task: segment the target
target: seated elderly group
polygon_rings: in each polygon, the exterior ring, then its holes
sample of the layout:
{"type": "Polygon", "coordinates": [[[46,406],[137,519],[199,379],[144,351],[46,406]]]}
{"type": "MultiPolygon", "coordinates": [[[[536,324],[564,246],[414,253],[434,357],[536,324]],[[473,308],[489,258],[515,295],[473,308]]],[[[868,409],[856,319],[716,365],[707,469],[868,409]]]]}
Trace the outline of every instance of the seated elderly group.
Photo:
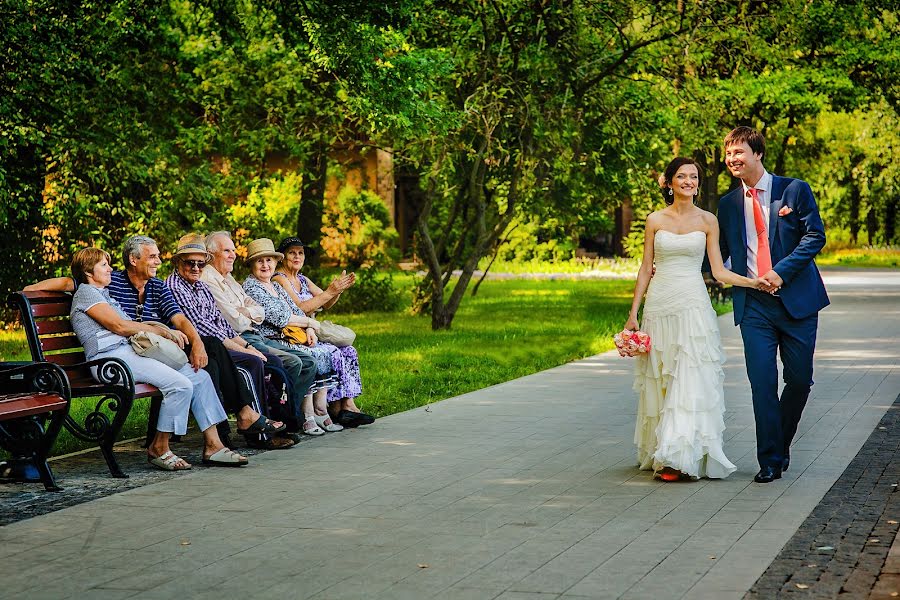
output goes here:
{"type": "Polygon", "coordinates": [[[332,306],[355,281],[355,275],[342,273],[324,291],[300,273],[308,251],[297,237],[286,238],[276,250],[272,241],[264,238],[249,243],[246,261],[252,272],[242,286],[231,276],[237,255],[230,233],[221,230],[204,237],[195,233],[182,237],[172,257],[174,270],[164,282],[155,276],[162,262],[156,242],[147,236],[134,236],[125,241],[122,258],[125,270],[113,271],[108,253],[95,247],[79,250],[72,259],[72,277],[53,278],[25,287],[25,291],[74,291],[70,320],[88,359],[115,356],[127,362],[136,382],[152,384],[160,389],[163,398],[147,461],[161,470],[185,470],[192,466],[169,449],[171,435],[185,435],[189,409],[204,435],[203,463],[213,466],[243,466],[249,459],[233,450],[226,411],[235,414],[237,429],[251,445],[274,449],[291,448],[299,439],[299,433],[315,436],[372,423],[374,418],[361,412],[354,400],[362,393],[357,352],[352,346],[338,347],[318,340],[321,323],[314,318],[315,311],[332,306]],[[140,331],[156,333],[178,344],[187,356],[187,364],[177,370],[157,360],[138,355],[127,340],[140,331]],[[283,421],[270,420],[258,410],[266,393],[266,366],[285,374],[296,413],[283,421]],[[303,344],[284,336],[285,326],[298,326],[306,335],[303,344]]]}

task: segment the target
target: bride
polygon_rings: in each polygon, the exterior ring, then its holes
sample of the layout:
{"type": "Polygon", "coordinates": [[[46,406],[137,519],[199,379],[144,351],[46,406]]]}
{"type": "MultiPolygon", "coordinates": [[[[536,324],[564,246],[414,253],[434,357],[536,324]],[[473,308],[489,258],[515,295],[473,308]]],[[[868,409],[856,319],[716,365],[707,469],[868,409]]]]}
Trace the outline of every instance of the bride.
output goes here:
{"type": "Polygon", "coordinates": [[[724,355],[716,318],[701,273],[704,251],[708,256],[713,276],[720,282],[746,287],[760,287],[757,281],[735,274],[724,267],[720,252],[718,223],[714,215],[694,205],[693,201],[699,189],[700,173],[698,164],[689,158],[677,158],[670,162],[660,179],[661,190],[667,206],[649,215],[646,221],[643,260],[638,274],[631,311],[624,329],[638,330],[638,312],[646,291],[643,315],[643,329],[651,338],[651,351],[636,358],[634,389],[640,394],[635,435],[640,469],[654,471],[656,476],[666,481],[698,477],[725,478],[736,469],[723,452],[724,413],[723,372],[724,355]]]}

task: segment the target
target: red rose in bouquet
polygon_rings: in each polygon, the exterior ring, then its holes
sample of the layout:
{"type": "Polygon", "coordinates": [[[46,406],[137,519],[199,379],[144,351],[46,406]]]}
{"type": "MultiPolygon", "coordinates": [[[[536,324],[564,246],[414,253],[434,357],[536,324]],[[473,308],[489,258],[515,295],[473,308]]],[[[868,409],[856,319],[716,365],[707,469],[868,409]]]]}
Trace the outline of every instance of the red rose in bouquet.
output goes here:
{"type": "Polygon", "coordinates": [[[637,355],[649,352],[651,345],[650,335],[640,330],[632,331],[626,329],[619,333],[615,334],[614,339],[615,345],[621,357],[633,357],[637,355]]]}

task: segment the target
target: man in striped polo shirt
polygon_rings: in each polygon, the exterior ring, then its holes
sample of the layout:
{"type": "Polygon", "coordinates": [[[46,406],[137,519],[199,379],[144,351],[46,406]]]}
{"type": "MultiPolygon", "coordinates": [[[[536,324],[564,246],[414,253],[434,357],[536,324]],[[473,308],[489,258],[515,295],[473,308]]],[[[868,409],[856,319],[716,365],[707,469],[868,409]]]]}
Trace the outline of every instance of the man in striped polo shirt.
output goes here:
{"type": "Polygon", "coordinates": [[[125,270],[117,270],[113,272],[111,282],[108,288],[110,295],[119,302],[125,313],[135,321],[158,321],[169,325],[184,335],[186,344],[190,344],[189,360],[195,371],[207,366],[208,356],[199,334],[191,322],[185,317],[171,292],[160,278],[156,277],[157,270],[162,263],[159,250],[155,241],[147,236],[138,235],[128,238],[124,243],[122,257],[125,270]]]}
{"type": "MultiPolygon", "coordinates": [[[[204,367],[209,371],[214,383],[219,383],[222,376],[236,371],[234,363],[221,340],[213,336],[201,336],[195,327],[182,311],[171,290],[156,274],[162,262],[157,244],[153,239],[146,236],[137,235],[129,238],[124,243],[122,257],[125,270],[114,271],[108,288],[111,296],[119,302],[126,314],[136,321],[159,321],[172,327],[183,334],[190,346],[188,355],[195,372],[204,367]]],[[[285,430],[283,423],[268,420],[246,402],[226,401],[226,396],[230,398],[232,390],[227,393],[217,385],[216,392],[225,407],[237,415],[239,432],[270,434],[285,430]],[[242,430],[241,425],[242,420],[248,420],[250,424],[242,430]]],[[[227,446],[231,447],[229,422],[225,421],[218,425],[220,438],[227,446]]]]}

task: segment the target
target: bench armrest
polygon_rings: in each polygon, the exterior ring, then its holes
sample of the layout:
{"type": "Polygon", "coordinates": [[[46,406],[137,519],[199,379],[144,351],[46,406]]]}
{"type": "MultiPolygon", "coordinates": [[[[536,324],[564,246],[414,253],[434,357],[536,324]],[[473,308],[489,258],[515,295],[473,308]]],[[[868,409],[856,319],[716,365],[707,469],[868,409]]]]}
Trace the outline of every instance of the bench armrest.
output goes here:
{"type": "Polygon", "coordinates": [[[58,394],[67,399],[71,399],[71,390],[68,378],[64,370],[55,364],[44,362],[36,363],[0,363],[0,388],[5,392],[50,392],[58,394]]]}
{"type": "Polygon", "coordinates": [[[90,360],[72,365],[71,364],[70,369],[91,372],[96,368],[96,378],[102,384],[108,386],[118,386],[125,387],[133,392],[135,386],[135,382],[131,370],[123,360],[115,357],[106,357],[90,360]]]}

